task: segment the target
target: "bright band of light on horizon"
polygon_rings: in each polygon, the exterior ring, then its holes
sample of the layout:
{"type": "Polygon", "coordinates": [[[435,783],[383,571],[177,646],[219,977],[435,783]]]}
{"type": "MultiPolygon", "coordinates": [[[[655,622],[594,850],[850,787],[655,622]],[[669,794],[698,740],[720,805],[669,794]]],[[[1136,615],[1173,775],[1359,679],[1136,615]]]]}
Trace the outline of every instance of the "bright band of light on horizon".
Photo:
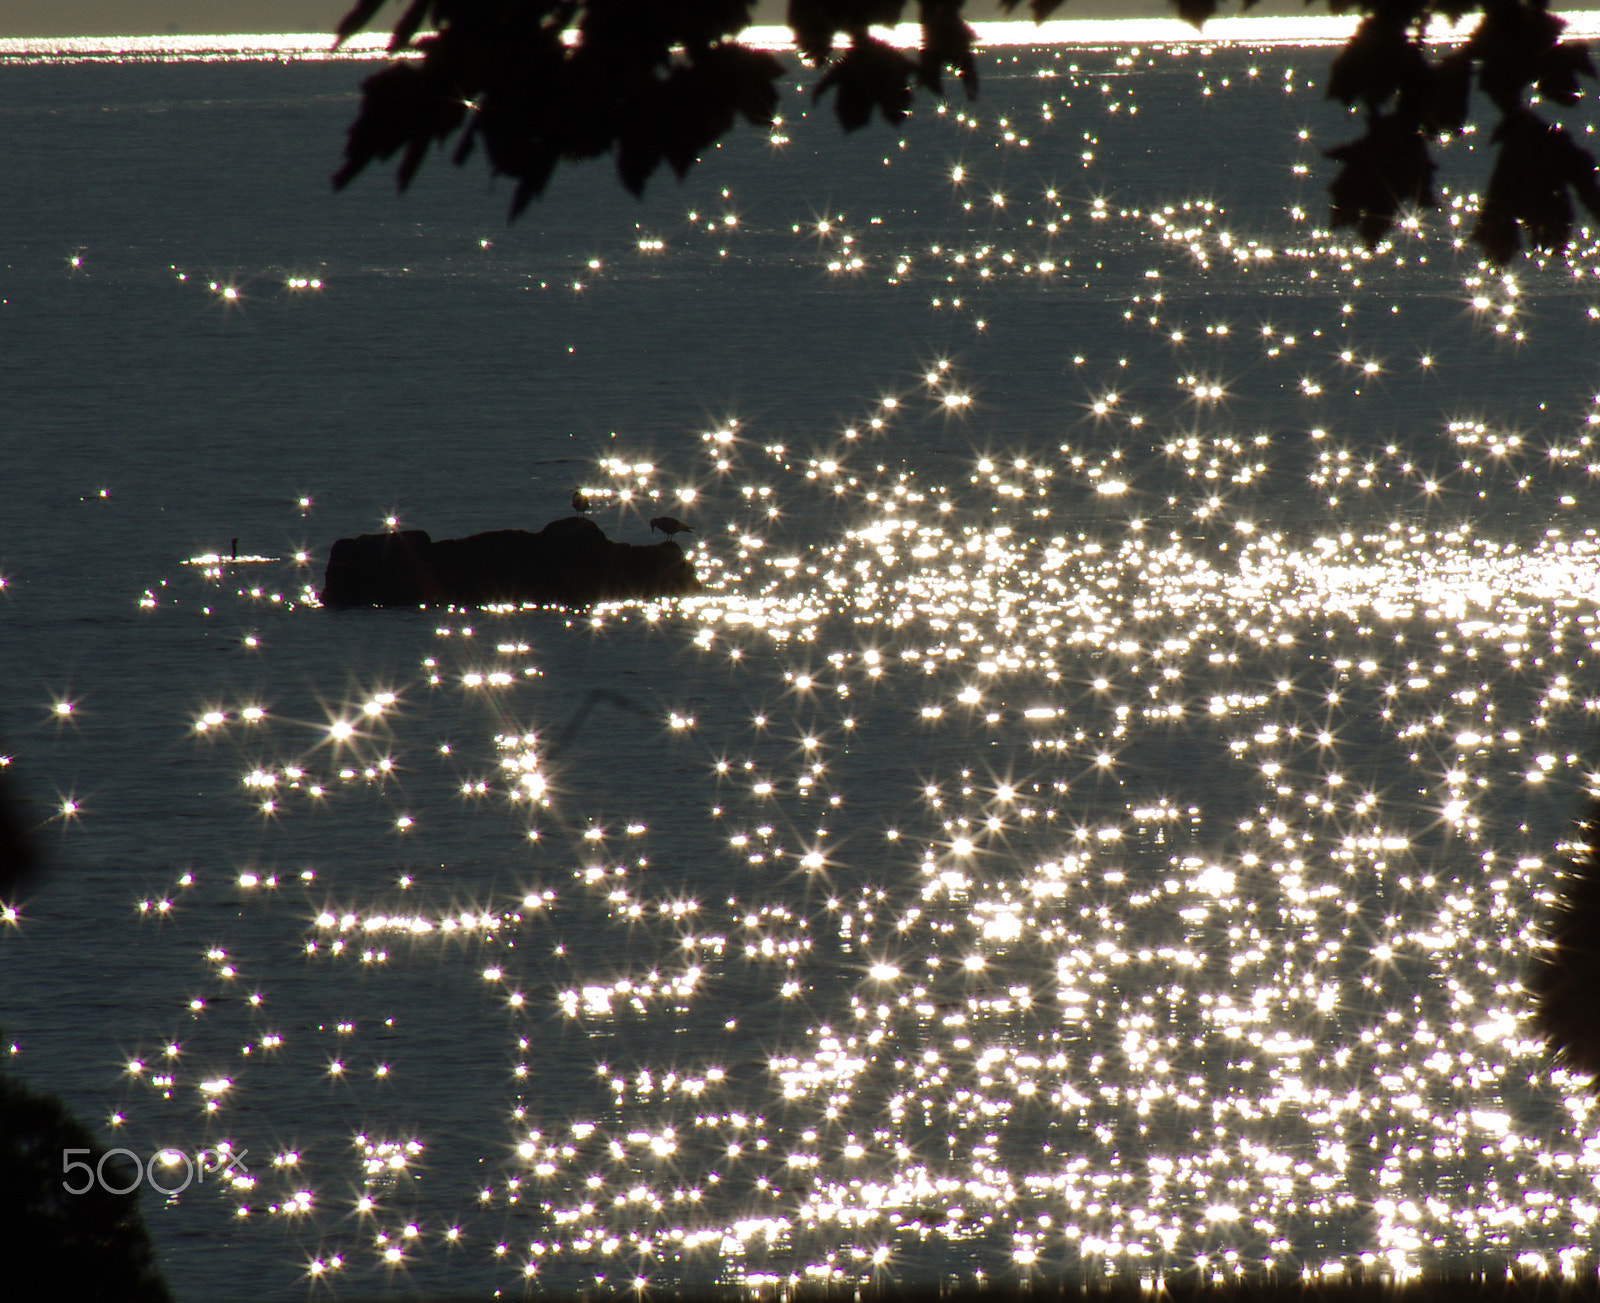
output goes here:
{"type": "MultiPolygon", "coordinates": [[[[1311,46],[1340,44],[1349,39],[1359,21],[1355,15],[1279,17],[1227,17],[1213,19],[1200,30],[1177,18],[1081,19],[973,23],[979,47],[1100,46],[1126,44],[1248,46],[1287,45],[1311,46]]],[[[217,58],[245,60],[294,56],[303,59],[375,59],[386,57],[389,32],[379,29],[358,34],[335,50],[330,33],[307,33],[46,38],[0,38],[0,58],[92,58],[116,55],[155,59],[217,58]]],[[[755,48],[780,50],[793,48],[792,34],[784,25],[746,28],[741,41],[755,48]]],[[[1600,37],[1600,11],[1579,11],[1561,15],[1568,23],[1565,34],[1572,39],[1600,37]]],[[[915,47],[921,40],[920,24],[905,23],[893,28],[874,28],[874,34],[900,48],[915,47]]],[[[1438,20],[1430,29],[1431,39],[1441,42],[1466,40],[1476,23],[1470,18],[1454,25],[1438,20]]]]}

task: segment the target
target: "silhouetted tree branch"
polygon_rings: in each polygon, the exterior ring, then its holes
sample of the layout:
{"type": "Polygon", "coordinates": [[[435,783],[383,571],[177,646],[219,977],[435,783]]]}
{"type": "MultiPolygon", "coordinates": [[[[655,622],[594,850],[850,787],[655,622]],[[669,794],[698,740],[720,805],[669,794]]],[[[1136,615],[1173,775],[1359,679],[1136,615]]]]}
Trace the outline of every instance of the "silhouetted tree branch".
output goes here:
{"type": "Polygon", "coordinates": [[[128,1173],[113,1163],[102,1164],[107,1153],[57,1099],[31,1091],[18,1082],[0,1074],[0,1268],[0,1296],[17,1300],[73,1299],[91,1303],[171,1303],[171,1295],[156,1269],[154,1254],[128,1173]],[[64,1160],[69,1155],[83,1166],[69,1173],[77,1182],[70,1187],[64,1176],[64,1160]],[[84,1171],[104,1173],[104,1179],[84,1180],[84,1171]]]}
{"type": "Polygon", "coordinates": [[[1600,1079],[1600,1019],[1595,1008],[1600,991],[1600,800],[1592,794],[1586,798],[1585,819],[1578,825],[1582,840],[1571,863],[1557,880],[1553,907],[1546,921],[1546,942],[1536,959],[1529,986],[1534,1001],[1535,1023],[1553,1050],[1574,1070],[1600,1079]]]}
{"type": "MultiPolygon", "coordinates": [[[[342,188],[373,161],[400,155],[397,180],[404,190],[432,147],[454,139],[457,165],[482,145],[492,172],[513,178],[512,218],[544,191],[558,164],[612,154],[624,186],[637,196],[664,161],[680,177],[739,120],[770,125],[778,104],[779,60],[736,39],[750,23],[755,0],[409,0],[394,25],[390,49],[399,59],[368,79],[335,186],[342,188]]],[[[1474,84],[1500,115],[1491,137],[1497,152],[1473,237],[1491,260],[1504,265],[1527,244],[1542,250],[1562,249],[1571,239],[1575,199],[1600,219],[1600,183],[1594,158],[1565,128],[1538,115],[1541,100],[1568,107],[1580,97],[1579,76],[1595,76],[1585,45],[1560,39],[1564,24],[1541,0],[1330,0],[1335,12],[1360,12],[1360,26],[1328,69],[1327,95],[1365,112],[1365,134],[1327,152],[1341,167],[1330,185],[1332,224],[1353,227],[1370,246],[1382,239],[1404,208],[1436,208],[1434,146],[1467,127],[1474,84]],[[1480,20],[1467,43],[1431,53],[1424,36],[1434,19],[1458,20],[1475,13],[1480,20]]],[[[845,130],[863,128],[876,112],[891,123],[905,117],[918,90],[943,94],[943,73],[952,69],[970,97],[978,92],[972,30],[962,16],[962,0],[789,0],[788,23],[799,55],[822,70],[814,96],[830,95],[845,130]],[[921,46],[910,55],[874,37],[870,29],[912,17],[921,25],[921,46]]],[[[373,21],[387,0],[360,0],[338,27],[341,43],[373,21]]],[[[1217,13],[1218,0],[1170,0],[1181,17],[1199,26],[1217,13]]],[[[1036,21],[1054,15],[1064,0],[1028,0],[1036,21]]],[[[1000,0],[1009,12],[1023,0],[1000,0]]]]}
{"type": "MultiPolygon", "coordinates": [[[[107,1152],[59,1100],[36,1092],[0,1073],[0,1298],[22,1300],[71,1299],[94,1303],[170,1303],[170,1294],[160,1276],[132,1183],[116,1163],[106,1163],[104,1179],[83,1180],[82,1171],[98,1173],[107,1152]],[[70,1155],[84,1165],[69,1174],[64,1165],[70,1155]]],[[[23,803],[12,788],[7,767],[0,767],[0,905],[12,904],[38,874],[40,858],[23,803]]]]}

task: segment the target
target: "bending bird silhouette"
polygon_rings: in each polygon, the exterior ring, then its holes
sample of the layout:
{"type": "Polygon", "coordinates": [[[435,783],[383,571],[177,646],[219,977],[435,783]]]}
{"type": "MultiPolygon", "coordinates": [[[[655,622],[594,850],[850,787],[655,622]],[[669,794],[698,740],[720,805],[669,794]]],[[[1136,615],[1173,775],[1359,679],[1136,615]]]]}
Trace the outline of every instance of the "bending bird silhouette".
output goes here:
{"type": "Polygon", "coordinates": [[[650,520],[649,525],[652,531],[659,529],[670,538],[677,534],[685,532],[692,532],[692,526],[673,517],[667,516],[658,516],[650,520]]]}

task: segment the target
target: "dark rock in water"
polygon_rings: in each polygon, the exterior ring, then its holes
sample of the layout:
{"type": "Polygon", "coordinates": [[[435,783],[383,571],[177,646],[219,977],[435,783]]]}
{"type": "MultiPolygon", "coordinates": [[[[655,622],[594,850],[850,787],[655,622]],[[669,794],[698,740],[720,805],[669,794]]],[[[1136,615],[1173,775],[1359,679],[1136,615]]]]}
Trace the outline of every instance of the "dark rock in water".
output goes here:
{"type": "Polygon", "coordinates": [[[429,535],[420,529],[369,535],[337,540],[329,554],[321,600],[326,605],[418,605],[445,600],[430,563],[433,544],[429,535]]]}
{"type": "Polygon", "coordinates": [[[625,544],[608,539],[598,525],[581,516],[555,520],[539,531],[497,530],[457,539],[433,541],[424,530],[406,530],[337,540],[329,555],[321,601],[329,606],[466,605],[521,603],[583,607],[604,601],[688,595],[701,591],[701,585],[683,550],[671,541],[648,546],[625,544]]]}

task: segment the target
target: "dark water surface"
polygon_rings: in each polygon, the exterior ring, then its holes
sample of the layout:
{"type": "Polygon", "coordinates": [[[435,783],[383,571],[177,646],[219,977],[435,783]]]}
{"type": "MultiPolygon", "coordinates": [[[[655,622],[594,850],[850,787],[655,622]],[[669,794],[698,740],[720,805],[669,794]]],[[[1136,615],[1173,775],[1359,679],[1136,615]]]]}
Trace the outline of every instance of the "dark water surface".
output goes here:
{"type": "MultiPolygon", "coordinates": [[[[16,1073],[53,1092],[173,1186],[184,1169],[154,1156],[246,1151],[232,1172],[145,1202],[167,1274],[185,1299],[572,1288],[776,1279],[1285,1272],[1590,1263],[1600,1145],[1588,1097],[1532,1037],[1521,979],[1591,760],[1596,708],[1595,248],[1501,279],[1459,248],[1470,196],[1371,255],[1322,230],[1326,149],[1346,126],[1308,86],[1325,50],[1006,49],[986,57],[982,98],[848,138],[792,93],[774,140],[748,130],[636,205],[600,166],[574,170],[511,228],[507,189],[434,160],[402,200],[382,173],[328,192],[362,66],[308,62],[0,64],[2,473],[0,731],[55,867],[0,937],[0,1016],[16,1073]],[[398,522],[442,537],[551,520],[581,482],[612,536],[644,542],[652,514],[685,516],[708,593],[675,606],[593,612],[324,611],[313,598],[331,540],[398,522]]],[[[1444,153],[1462,197],[1482,174],[1461,144],[1444,153]]]]}

